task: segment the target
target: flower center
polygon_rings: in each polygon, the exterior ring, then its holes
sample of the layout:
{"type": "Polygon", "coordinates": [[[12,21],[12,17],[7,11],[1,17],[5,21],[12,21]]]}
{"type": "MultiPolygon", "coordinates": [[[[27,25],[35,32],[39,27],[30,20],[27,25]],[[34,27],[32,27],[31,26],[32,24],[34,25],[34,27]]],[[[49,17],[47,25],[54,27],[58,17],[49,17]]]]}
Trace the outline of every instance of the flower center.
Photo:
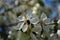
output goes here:
{"type": "Polygon", "coordinates": [[[31,21],[27,20],[28,25],[31,23],[29,22],[31,21]]]}

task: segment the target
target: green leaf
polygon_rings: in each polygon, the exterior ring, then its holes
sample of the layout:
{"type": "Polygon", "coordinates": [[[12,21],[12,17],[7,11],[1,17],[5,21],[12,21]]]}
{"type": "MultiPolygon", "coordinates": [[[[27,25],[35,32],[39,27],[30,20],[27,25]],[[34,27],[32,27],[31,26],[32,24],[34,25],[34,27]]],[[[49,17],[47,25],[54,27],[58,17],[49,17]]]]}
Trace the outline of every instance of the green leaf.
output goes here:
{"type": "Polygon", "coordinates": [[[30,36],[28,34],[21,32],[21,40],[29,40],[30,38],[30,36]]]}
{"type": "Polygon", "coordinates": [[[44,6],[44,4],[42,0],[38,0],[39,4],[42,6],[44,6]]]}

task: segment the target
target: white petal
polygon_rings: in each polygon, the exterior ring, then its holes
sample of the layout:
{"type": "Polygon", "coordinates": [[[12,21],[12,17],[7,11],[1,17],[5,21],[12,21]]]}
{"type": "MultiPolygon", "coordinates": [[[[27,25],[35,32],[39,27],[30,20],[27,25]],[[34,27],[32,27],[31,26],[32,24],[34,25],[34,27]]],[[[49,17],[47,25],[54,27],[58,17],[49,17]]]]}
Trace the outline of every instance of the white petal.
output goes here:
{"type": "Polygon", "coordinates": [[[38,34],[40,34],[42,30],[41,26],[39,25],[41,24],[38,24],[34,25],[33,31],[37,33],[38,34]]]}
{"type": "Polygon", "coordinates": [[[37,17],[37,15],[35,14],[33,14],[33,10],[30,9],[26,11],[27,15],[26,13],[27,19],[31,20],[30,19],[37,17]]]}
{"type": "Polygon", "coordinates": [[[11,38],[11,35],[8,35],[8,38],[11,38]]]}
{"type": "Polygon", "coordinates": [[[40,8],[40,7],[39,3],[37,3],[35,4],[36,8],[40,8]]]}
{"type": "Polygon", "coordinates": [[[31,0],[31,1],[27,3],[32,6],[36,3],[36,0],[31,0]]]}
{"type": "Polygon", "coordinates": [[[12,31],[9,31],[9,34],[12,34],[12,31]]]}
{"type": "Polygon", "coordinates": [[[46,24],[51,23],[49,18],[45,19],[44,21],[46,24]]]}
{"type": "Polygon", "coordinates": [[[47,28],[54,29],[54,26],[56,25],[46,25],[49,27],[47,28]]]}
{"type": "Polygon", "coordinates": [[[17,19],[17,20],[22,21],[26,20],[24,19],[26,18],[22,15],[20,15],[17,19]]]}
{"type": "Polygon", "coordinates": [[[50,31],[49,26],[43,26],[43,30],[47,33],[51,32],[50,31]]]}
{"type": "Polygon", "coordinates": [[[39,18],[35,17],[37,18],[33,18],[29,21],[33,24],[37,24],[39,22],[39,18]]]}
{"type": "Polygon", "coordinates": [[[15,5],[18,5],[19,1],[17,0],[15,1],[15,5]]]}
{"type": "Polygon", "coordinates": [[[35,14],[38,12],[34,10],[33,11],[32,13],[35,14]]]}
{"type": "Polygon", "coordinates": [[[46,18],[47,20],[47,17],[45,13],[42,13],[41,15],[41,19],[44,21],[46,18]]]}
{"type": "Polygon", "coordinates": [[[28,25],[26,23],[22,29],[23,32],[26,32],[28,28],[28,25]]]}
{"type": "Polygon", "coordinates": [[[24,22],[23,23],[19,23],[17,26],[17,30],[21,30],[23,28],[24,22]]]}
{"type": "Polygon", "coordinates": [[[60,19],[56,22],[59,24],[60,24],[60,19]]]}
{"type": "Polygon", "coordinates": [[[54,33],[52,33],[51,32],[50,37],[54,36],[54,33]]]}
{"type": "Polygon", "coordinates": [[[27,15],[26,13],[27,19],[30,19],[32,16],[32,10],[30,9],[26,11],[27,15]]]}
{"type": "Polygon", "coordinates": [[[35,14],[32,14],[32,18],[30,19],[37,18],[39,17],[35,14]]]}
{"type": "Polygon", "coordinates": [[[57,30],[57,34],[60,38],[60,30],[57,30]]]}

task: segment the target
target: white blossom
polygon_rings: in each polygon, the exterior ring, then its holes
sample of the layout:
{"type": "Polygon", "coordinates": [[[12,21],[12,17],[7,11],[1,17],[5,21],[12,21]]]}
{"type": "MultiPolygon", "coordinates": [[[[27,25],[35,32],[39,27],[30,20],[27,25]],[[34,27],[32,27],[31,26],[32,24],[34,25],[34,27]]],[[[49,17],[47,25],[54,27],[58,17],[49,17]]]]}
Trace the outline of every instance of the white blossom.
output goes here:
{"type": "MultiPolygon", "coordinates": [[[[32,11],[30,9],[28,13],[28,9],[27,12],[26,12],[27,14],[25,15],[27,18],[26,21],[29,20],[32,24],[37,24],[39,22],[39,18],[37,17],[37,15],[32,14],[32,11]]],[[[21,15],[17,18],[18,21],[22,21],[23,22],[23,24],[21,23],[18,24],[18,26],[21,27],[19,28],[20,31],[22,29],[23,32],[26,32],[27,31],[28,25],[27,24],[25,24],[25,17],[23,15],[21,15]],[[21,24],[21,25],[20,24],[21,24]],[[19,25],[20,25],[20,26],[19,25]]]]}
{"type": "Polygon", "coordinates": [[[60,38],[60,30],[57,30],[57,34],[60,38]]]}

